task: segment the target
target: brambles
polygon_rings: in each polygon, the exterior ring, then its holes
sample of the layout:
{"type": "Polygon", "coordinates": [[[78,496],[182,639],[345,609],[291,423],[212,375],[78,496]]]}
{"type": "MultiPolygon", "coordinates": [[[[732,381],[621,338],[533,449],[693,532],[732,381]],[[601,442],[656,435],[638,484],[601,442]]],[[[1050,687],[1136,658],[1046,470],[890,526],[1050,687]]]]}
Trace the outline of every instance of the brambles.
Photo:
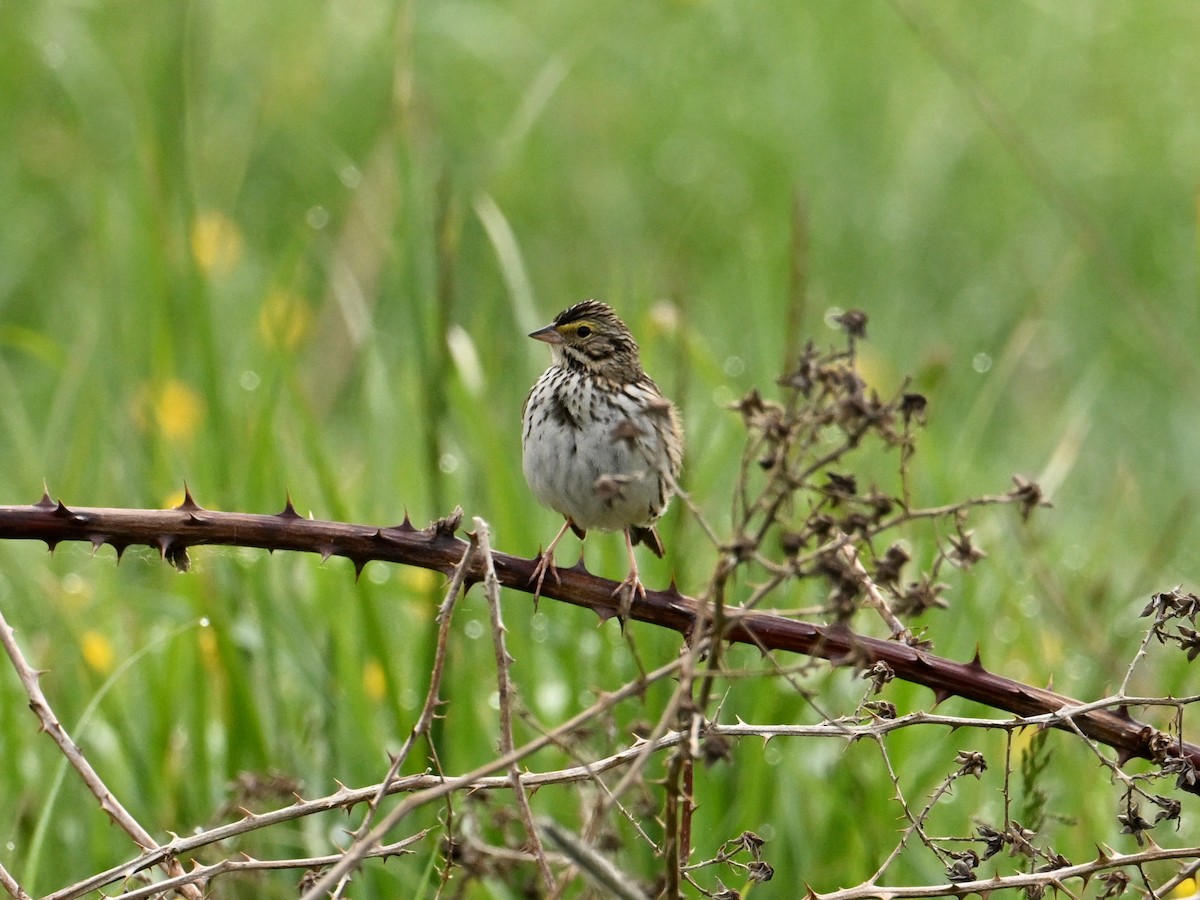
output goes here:
{"type": "MultiPolygon", "coordinates": [[[[939,506],[919,506],[912,487],[917,441],[930,405],[907,386],[883,399],[858,371],[857,344],[866,337],[866,315],[845,313],[846,348],[820,352],[810,343],[782,379],[776,400],[753,391],[734,405],[748,432],[728,530],[719,535],[688,495],[682,494],[714,545],[713,572],[699,596],[651,590],[629,610],[635,627],[578,704],[548,722],[526,701],[549,673],[512,666],[526,606],[501,607],[501,587],[529,594],[535,561],[492,552],[487,523],[476,517],[463,542],[461,510],[418,530],[408,520],[387,529],[300,517],[289,500],[281,513],[267,516],[204,510],[189,495],[173,510],[70,508],[47,497],[32,506],[0,507],[0,537],[114,546],[148,545],[181,570],[189,548],[210,544],[298,551],[349,559],[357,575],[372,560],[439,570],[451,579],[438,613],[424,702],[400,748],[368,785],[301,800],[301,781],[284,769],[238,778],[207,829],[142,851],[124,865],[65,890],[70,897],[155,865],[191,888],[260,868],[315,868],[302,882],[305,897],[324,896],[378,859],[416,854],[435,861],[439,889],[495,879],[534,895],[590,890],[614,896],[738,896],[780,874],[786,883],[843,880],[843,873],[812,861],[772,833],[792,811],[770,796],[751,809],[734,801],[785,783],[809,818],[857,829],[901,817],[902,831],[871,877],[822,900],[875,897],[924,870],[936,884],[907,890],[910,895],[963,895],[1013,888],[1035,898],[1068,878],[1090,880],[1111,897],[1125,888],[1124,873],[1170,858],[1200,859],[1200,849],[1162,850],[1149,832],[1184,817],[1182,800],[1150,789],[1173,780],[1175,790],[1197,793],[1199,749],[1183,740],[1186,699],[1132,697],[1127,682],[1154,641],[1196,657],[1200,599],[1180,589],[1155,594],[1143,613],[1153,621],[1117,695],[1086,704],[987,670],[977,653],[964,663],[929,653],[937,617],[918,635],[905,622],[950,605],[952,585],[988,566],[971,519],[977,507],[1010,504],[1025,519],[1045,502],[1038,484],[1017,476],[1010,491],[939,506]],[[494,723],[463,732],[481,698],[441,692],[445,672],[463,662],[457,600],[475,583],[487,599],[494,663],[494,723]],[[263,861],[233,857],[251,831],[286,828],[336,809],[349,815],[325,856],[263,861]],[[1062,780],[1064,742],[1119,786],[1109,815],[1088,818],[1063,810],[1052,786],[1062,780]],[[1063,823],[1097,828],[1097,844],[1123,836],[1138,851],[1074,864],[1060,850],[1063,823]],[[1012,715],[1005,719],[936,714],[914,701],[911,685],[929,687],[936,704],[957,696],[1012,715]],[[830,738],[878,753],[872,772],[859,755],[856,769],[809,749],[830,738]],[[478,749],[469,772],[443,772],[438,747],[478,749]],[[1130,710],[1164,706],[1176,717],[1164,731],[1135,721],[1130,710]],[[644,641],[647,625],[683,634],[681,643],[644,641]],[[179,868],[203,854],[228,856],[207,867],[179,868]],[[1127,774],[1122,765],[1137,756],[1158,768],[1127,774]],[[423,744],[435,770],[411,773],[423,744]],[[872,612],[885,624],[885,639],[870,637],[872,612]],[[479,728],[494,727],[499,740],[479,742],[479,728]],[[891,736],[920,728],[918,742],[891,736]],[[817,595],[818,602],[799,609],[796,598],[817,595]],[[762,652],[733,656],[736,643],[762,652]]],[[[613,584],[578,565],[560,571],[543,595],[615,616],[613,584]]],[[[73,750],[2,619],[0,629],[42,722],[73,750]]],[[[126,815],[119,820],[143,848],[153,842],[148,832],[126,815]]],[[[112,793],[93,779],[93,793],[102,803],[112,793]]]]}
{"type": "MultiPolygon", "coordinates": [[[[916,617],[929,610],[949,607],[948,584],[940,579],[947,566],[967,571],[987,556],[966,524],[972,508],[998,504],[1017,504],[1024,519],[1045,502],[1036,483],[1015,475],[1014,488],[1005,494],[980,496],[940,507],[921,507],[913,501],[910,474],[920,428],[925,424],[929,401],[906,384],[887,399],[865,381],[858,370],[857,342],[866,337],[867,314],[852,310],[835,317],[847,335],[846,348],[820,351],[810,340],[791,369],[777,380],[782,393],[778,400],[768,400],[755,389],[730,407],[740,415],[748,436],[734,498],[732,533],[724,548],[734,561],[724,569],[726,577],[740,565],[753,563],[768,573],[772,590],[791,580],[821,579],[829,589],[817,615],[847,622],[866,604],[877,607],[885,619],[916,617]],[[920,522],[936,544],[931,561],[915,572],[907,534],[920,522]]],[[[905,629],[893,630],[893,636],[915,644],[921,642],[905,629]]],[[[752,605],[763,605],[770,591],[758,590],[752,605]]]]}

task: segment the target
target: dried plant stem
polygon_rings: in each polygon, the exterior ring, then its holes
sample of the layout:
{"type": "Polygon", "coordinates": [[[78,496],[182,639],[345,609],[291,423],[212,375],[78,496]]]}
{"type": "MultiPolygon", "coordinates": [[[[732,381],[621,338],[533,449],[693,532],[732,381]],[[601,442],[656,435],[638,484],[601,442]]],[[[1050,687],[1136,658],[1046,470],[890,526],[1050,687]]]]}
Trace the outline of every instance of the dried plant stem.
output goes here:
{"type": "MultiPolygon", "coordinates": [[[[28,664],[15,638],[15,633],[0,612],[0,640],[30,700],[30,708],[37,717],[43,729],[51,738],[98,802],[101,810],[139,846],[145,850],[157,848],[158,844],[148,832],[139,824],[107,787],[58,719],[40,686],[40,674],[28,664]]],[[[165,859],[164,867],[169,877],[181,876],[184,870],[179,862],[173,859],[165,859]]],[[[193,885],[181,889],[185,896],[200,900],[201,891],[193,885]]]]}
{"type": "Polygon", "coordinates": [[[912,637],[910,631],[893,613],[885,597],[861,563],[857,552],[847,536],[839,534],[838,538],[842,540],[840,551],[850,566],[853,573],[857,578],[870,601],[870,605],[876,610],[887,625],[893,639],[905,639],[907,643],[912,637]]]}
{"type": "MultiPolygon", "coordinates": [[[[472,544],[478,547],[483,560],[484,572],[483,587],[489,610],[496,662],[500,733],[500,753],[511,756],[515,750],[512,723],[512,710],[515,698],[510,676],[511,657],[507,652],[504,635],[506,630],[502,619],[499,582],[496,577],[487,523],[481,517],[474,517],[475,530],[471,535],[472,544]]],[[[530,806],[528,796],[522,784],[519,764],[515,759],[508,768],[515,800],[543,882],[547,890],[553,889],[555,882],[530,806]]]]}
{"type": "Polygon", "coordinates": [[[30,896],[23,890],[19,884],[4,867],[0,864],[0,887],[4,888],[13,900],[31,900],[30,896]]]}
{"type": "Polygon", "coordinates": [[[1163,848],[1158,846],[1132,854],[1119,854],[1105,849],[1093,860],[1087,863],[1065,866],[1053,870],[994,877],[959,883],[946,883],[910,886],[879,886],[869,882],[827,893],[811,892],[805,896],[805,900],[877,900],[885,897],[889,900],[898,900],[940,897],[966,897],[974,894],[986,896],[994,895],[1002,891],[1051,886],[1064,891],[1063,882],[1072,879],[1088,880],[1103,872],[1133,867],[1138,867],[1157,862],[1195,858],[1197,848],[1163,848]]]}
{"type": "Polygon", "coordinates": [[[376,795],[370,802],[367,816],[354,833],[355,837],[360,837],[368,832],[373,825],[377,811],[393,780],[407,759],[417,740],[428,735],[438,708],[441,704],[440,692],[445,666],[449,634],[453,611],[479,547],[475,542],[470,542],[464,550],[461,562],[455,569],[437,616],[438,632],[428,690],[417,720],[401,748],[395,755],[385,777],[379,786],[376,795]]]}
{"type": "Polygon", "coordinates": [[[924,808],[914,816],[908,803],[904,801],[903,796],[900,792],[898,779],[881,743],[888,770],[905,816],[910,823],[903,832],[898,842],[875,872],[864,884],[871,885],[877,884],[905,848],[914,833],[918,835],[925,846],[933,848],[933,844],[924,830],[924,823],[939,800],[949,793],[954,782],[961,776],[962,772],[954,772],[947,776],[938,787],[934,790],[924,808]]]}
{"type": "MultiPolygon", "coordinates": [[[[238,821],[175,839],[129,861],[48,896],[47,900],[73,900],[167,859],[185,856],[203,847],[224,843],[238,836],[317,814],[372,801],[382,789],[389,794],[422,792],[439,786],[448,780],[460,782],[470,791],[491,791],[512,789],[512,776],[483,776],[469,781],[464,777],[447,778],[432,774],[420,774],[390,779],[385,783],[354,789],[345,788],[324,797],[300,801],[267,813],[246,815],[238,821]]],[[[1011,732],[1019,728],[1051,725],[1052,716],[1001,720],[939,715],[917,712],[893,719],[837,720],[809,725],[764,725],[749,723],[723,724],[711,723],[706,726],[708,734],[728,738],[836,738],[848,742],[866,738],[878,740],[891,732],[916,727],[938,726],[951,729],[982,728],[1001,728],[1011,732]]],[[[646,751],[647,742],[640,741],[605,758],[565,769],[521,773],[520,784],[527,790],[554,785],[567,785],[593,781],[603,787],[598,775],[640,759],[646,751]]],[[[690,733],[669,730],[650,747],[653,752],[668,750],[694,738],[690,733]]],[[[1076,710],[1119,702],[1115,697],[1076,710]]],[[[1177,700],[1180,704],[1200,700],[1200,696],[1177,700]]],[[[1160,698],[1147,698],[1138,702],[1165,702],[1160,698]]],[[[896,772],[890,772],[894,786],[897,780],[896,772]]]]}
{"type": "Polygon", "coordinates": [[[602,697],[590,707],[569,719],[551,732],[536,738],[516,750],[502,754],[485,764],[457,778],[441,780],[437,785],[414,794],[398,805],[368,834],[356,841],[337,864],[333,866],[302,895],[301,900],[318,900],[339,881],[344,874],[356,868],[369,850],[375,847],[391,829],[417,808],[431,801],[469,787],[482,777],[503,770],[547,746],[552,745],[584,724],[591,721],[600,713],[612,708],[629,697],[644,692],[646,684],[677,674],[682,664],[676,660],[651,672],[647,678],[626,684],[617,690],[602,697]]]}
{"type": "MultiPolygon", "coordinates": [[[[228,873],[297,869],[313,869],[332,864],[340,860],[340,854],[317,857],[273,860],[241,859],[226,859],[211,865],[198,865],[187,873],[128,892],[113,896],[108,900],[158,900],[166,890],[178,889],[228,873]]],[[[432,829],[427,829],[389,845],[377,847],[368,854],[373,858],[386,858],[412,852],[408,848],[424,839],[432,829]]]]}
{"type": "Polygon", "coordinates": [[[1128,666],[1118,692],[1119,695],[1124,696],[1128,690],[1131,681],[1138,664],[1146,657],[1149,645],[1158,632],[1159,623],[1156,621],[1143,635],[1137,651],[1128,666]]]}

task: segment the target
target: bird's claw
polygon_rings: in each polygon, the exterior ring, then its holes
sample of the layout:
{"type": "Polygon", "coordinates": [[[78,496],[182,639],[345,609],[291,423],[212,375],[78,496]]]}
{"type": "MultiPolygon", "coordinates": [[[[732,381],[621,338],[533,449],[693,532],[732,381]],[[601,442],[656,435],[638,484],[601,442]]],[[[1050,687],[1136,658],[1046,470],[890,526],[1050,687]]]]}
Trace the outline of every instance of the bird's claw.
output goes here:
{"type": "Polygon", "coordinates": [[[536,613],[544,580],[547,570],[552,574],[555,584],[559,584],[560,580],[552,551],[542,554],[530,577],[530,582],[534,583],[533,600],[534,610],[536,613]]]}
{"type": "Polygon", "coordinates": [[[646,590],[636,572],[631,572],[613,591],[611,596],[618,598],[618,610],[617,614],[623,631],[626,622],[630,616],[635,596],[645,601],[646,595],[646,590]]]}

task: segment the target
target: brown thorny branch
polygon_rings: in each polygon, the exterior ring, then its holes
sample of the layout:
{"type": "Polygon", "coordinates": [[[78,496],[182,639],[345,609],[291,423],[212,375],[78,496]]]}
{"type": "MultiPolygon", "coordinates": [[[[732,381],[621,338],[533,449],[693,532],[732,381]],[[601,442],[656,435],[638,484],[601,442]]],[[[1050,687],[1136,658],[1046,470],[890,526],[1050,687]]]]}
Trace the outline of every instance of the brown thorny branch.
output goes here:
{"type": "MultiPolygon", "coordinates": [[[[752,392],[734,406],[750,433],[735,493],[730,537],[721,539],[686,492],[678,493],[719,552],[710,580],[698,597],[651,589],[630,608],[630,619],[677,631],[687,639],[679,659],[644,674],[553,729],[532,723],[511,683],[499,587],[528,592],[535,561],[492,551],[486,523],[477,518],[466,542],[458,538],[460,512],[418,530],[409,521],[383,528],[303,518],[289,500],[280,514],[258,515],[205,510],[188,493],[171,511],[68,507],[45,494],[32,506],[0,506],[0,538],[90,542],[93,548],[147,545],[185,572],[191,546],[219,545],[308,552],[351,559],[357,575],[370,560],[439,570],[451,579],[438,615],[437,643],[425,701],[412,730],[379,783],[281,807],[160,844],[120,806],[59,723],[6,622],[0,621],[0,636],[43,728],[50,733],[110,817],[129,833],[139,851],[133,858],[48,896],[60,900],[79,897],[158,865],[168,878],[120,896],[141,898],[171,888],[191,894],[220,873],[286,867],[312,870],[302,883],[303,897],[341,896],[362,860],[406,853],[430,828],[398,839],[391,835],[416,809],[439,803],[446,807],[447,861],[492,858],[499,866],[533,865],[546,896],[560,896],[577,875],[608,896],[647,895],[597,844],[606,815],[613,809],[665,857],[661,894],[675,897],[685,881],[706,896],[733,898],[737,891],[705,889],[696,879],[706,868],[722,867],[749,882],[771,878],[761,839],[749,832],[726,841],[711,858],[692,863],[692,766],[724,757],[728,742],[747,736],[868,738],[878,746],[906,824],[895,848],[865,884],[819,896],[830,898],[952,896],[1015,887],[1034,895],[1069,878],[1099,877],[1109,897],[1130,881],[1124,870],[1167,859],[1195,859],[1200,850],[1160,850],[1146,834],[1157,822],[1178,820],[1181,802],[1146,791],[1147,776],[1128,776],[1120,766],[1133,757],[1149,759],[1184,792],[1200,793],[1200,748],[1182,739],[1182,708],[1200,698],[1129,697],[1127,675],[1118,694],[1088,704],[987,671],[977,655],[968,663],[942,658],[903,622],[916,613],[945,606],[947,568],[969,569],[984,556],[966,522],[975,507],[1014,503],[1026,519],[1043,501],[1037,485],[1017,476],[1013,490],[936,508],[912,503],[909,467],[926,400],[906,388],[886,401],[869,389],[856,370],[856,342],[865,336],[865,316],[851,311],[839,319],[849,338],[847,350],[820,353],[810,344],[782,379],[778,403],[752,392]],[[960,751],[954,769],[921,805],[906,800],[883,739],[895,729],[919,726],[1059,729],[1078,735],[1124,791],[1119,824],[1146,849],[1126,856],[1107,850],[1080,866],[1035,843],[1036,832],[1010,816],[1006,763],[1005,819],[1000,828],[981,823],[973,840],[982,850],[950,850],[924,830],[929,813],[960,777],[979,777],[988,765],[978,752],[960,751]],[[400,776],[401,768],[436,717],[455,600],[477,581],[483,583],[491,617],[500,715],[499,755],[470,773],[400,776]],[[721,724],[717,680],[763,675],[733,670],[724,660],[724,647],[738,643],[856,668],[868,684],[857,713],[810,726],[721,724]],[[361,805],[365,811],[344,849],[326,858],[279,860],[230,859],[185,870],[180,860],[239,835],[314,814],[361,805]],[[676,683],[670,701],[634,744],[598,760],[583,759],[569,738],[663,678],[676,683]],[[511,790],[526,848],[490,847],[468,833],[451,836],[452,796],[511,790]],[[1013,714],[1004,721],[916,714],[902,716],[886,701],[873,699],[893,677],[929,687],[938,702],[955,695],[1013,714]],[[533,814],[528,793],[551,784],[589,784],[596,797],[579,833],[533,814]],[[912,888],[878,884],[912,838],[931,850],[946,868],[946,883],[912,888]],[[668,754],[663,785],[662,842],[653,841],[622,797],[632,787],[644,788],[649,760],[668,754]],[[899,451],[896,489],[864,488],[852,468],[869,442],[899,451]],[[765,601],[792,582],[827,585],[825,597],[809,610],[768,610],[765,601]],[[908,577],[908,543],[888,536],[926,523],[938,548],[925,570],[908,577]],[[1004,849],[1029,861],[1030,872],[977,882],[978,864],[1004,849]],[[521,761],[549,745],[564,750],[580,764],[548,772],[522,771],[521,761]],[[1133,720],[1130,708],[1172,706],[1177,716],[1169,733],[1133,720]],[[849,628],[861,608],[880,616],[889,639],[872,638],[849,628]],[[520,715],[541,734],[519,747],[514,740],[513,717],[520,715]],[[386,812],[381,802],[395,793],[405,798],[386,812]],[[1158,810],[1153,821],[1142,817],[1142,802],[1158,810]],[[609,771],[623,773],[612,787],[600,777],[609,771]]],[[[1156,594],[1143,613],[1154,618],[1129,672],[1153,641],[1177,645],[1192,658],[1200,653],[1200,597],[1177,590],[1156,594]]],[[[619,614],[614,582],[589,573],[580,563],[544,583],[541,595],[595,610],[603,621],[619,614]]],[[[773,672],[808,697],[798,681],[813,665],[786,666],[775,656],[766,656],[773,672]]],[[[0,884],[12,897],[23,897],[18,881],[0,866],[0,884]]]]}

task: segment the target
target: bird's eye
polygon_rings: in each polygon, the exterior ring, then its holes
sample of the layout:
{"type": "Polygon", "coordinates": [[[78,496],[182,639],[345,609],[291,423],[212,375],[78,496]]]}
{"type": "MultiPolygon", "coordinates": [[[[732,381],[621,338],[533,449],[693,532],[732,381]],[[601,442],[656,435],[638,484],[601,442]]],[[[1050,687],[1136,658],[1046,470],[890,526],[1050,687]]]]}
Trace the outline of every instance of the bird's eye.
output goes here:
{"type": "Polygon", "coordinates": [[[579,338],[586,338],[591,334],[593,329],[590,326],[582,325],[577,328],[576,333],[579,338]]]}

